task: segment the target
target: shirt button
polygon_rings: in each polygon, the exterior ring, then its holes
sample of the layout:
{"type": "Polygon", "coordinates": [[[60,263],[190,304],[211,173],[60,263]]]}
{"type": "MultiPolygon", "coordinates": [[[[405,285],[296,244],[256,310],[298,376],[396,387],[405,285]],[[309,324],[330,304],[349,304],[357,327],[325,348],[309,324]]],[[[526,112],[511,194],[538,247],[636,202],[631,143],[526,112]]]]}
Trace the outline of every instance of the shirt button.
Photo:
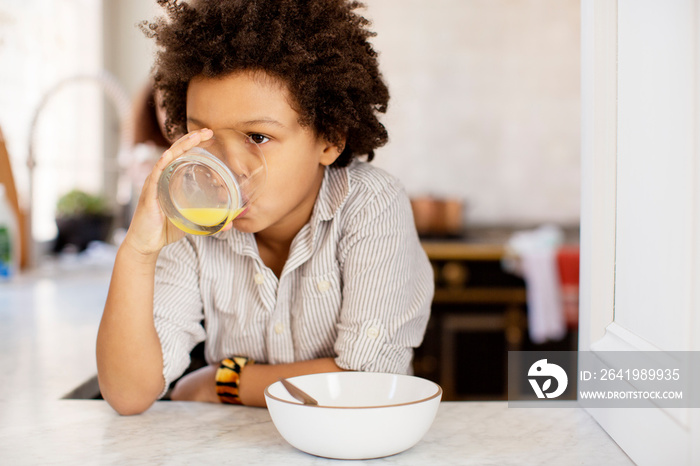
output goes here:
{"type": "Polygon", "coordinates": [[[257,273],[254,275],[254,279],[255,283],[259,285],[263,283],[265,279],[263,274],[261,273],[257,273]]]}
{"type": "Polygon", "coordinates": [[[379,329],[378,329],[375,327],[371,327],[367,329],[366,334],[369,338],[374,339],[376,339],[379,335],[379,329]]]}
{"type": "Polygon", "coordinates": [[[330,282],[324,280],[317,282],[317,287],[319,291],[323,293],[330,289],[331,285],[330,282]]]}
{"type": "Polygon", "coordinates": [[[277,322],[274,327],[274,331],[278,334],[280,334],[284,332],[284,326],[281,322],[277,322]]]}

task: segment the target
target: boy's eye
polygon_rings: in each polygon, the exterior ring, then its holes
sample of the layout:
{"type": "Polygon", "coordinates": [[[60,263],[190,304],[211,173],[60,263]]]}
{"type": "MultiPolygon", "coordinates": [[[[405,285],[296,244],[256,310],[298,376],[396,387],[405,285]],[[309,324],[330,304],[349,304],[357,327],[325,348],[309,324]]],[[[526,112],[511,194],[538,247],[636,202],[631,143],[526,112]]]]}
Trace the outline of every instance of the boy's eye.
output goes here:
{"type": "Polygon", "coordinates": [[[256,144],[262,144],[268,141],[270,139],[269,138],[261,134],[255,133],[248,135],[249,140],[253,143],[256,144]]]}

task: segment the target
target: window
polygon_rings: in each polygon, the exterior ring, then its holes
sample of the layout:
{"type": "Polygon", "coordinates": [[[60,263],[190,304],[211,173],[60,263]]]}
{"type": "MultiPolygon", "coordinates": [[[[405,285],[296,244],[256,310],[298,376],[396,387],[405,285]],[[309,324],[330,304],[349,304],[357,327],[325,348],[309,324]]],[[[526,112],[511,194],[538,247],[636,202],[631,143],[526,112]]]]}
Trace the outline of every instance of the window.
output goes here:
{"type": "MultiPolygon", "coordinates": [[[[0,124],[5,136],[21,203],[26,208],[30,198],[27,162],[30,132],[33,116],[42,99],[56,84],[71,76],[99,74],[102,68],[102,3],[94,0],[24,0],[20,2],[0,0],[0,62],[4,64],[0,69],[0,124]]],[[[52,93],[37,120],[34,133],[36,162],[32,206],[32,227],[34,239],[38,241],[49,241],[57,234],[54,219],[56,202],[59,196],[75,187],[91,192],[102,192],[109,174],[105,175],[104,154],[103,92],[100,86],[84,81],[75,81],[52,93]]]]}

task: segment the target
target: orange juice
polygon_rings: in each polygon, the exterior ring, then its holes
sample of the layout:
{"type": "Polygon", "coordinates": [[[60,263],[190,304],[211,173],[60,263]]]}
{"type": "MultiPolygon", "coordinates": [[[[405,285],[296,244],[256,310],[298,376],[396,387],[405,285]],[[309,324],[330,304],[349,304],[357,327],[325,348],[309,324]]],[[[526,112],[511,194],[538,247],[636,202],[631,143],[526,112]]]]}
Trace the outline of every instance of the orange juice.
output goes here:
{"type": "Polygon", "coordinates": [[[181,208],[183,209],[178,209],[184,218],[195,224],[209,227],[218,225],[231,215],[231,210],[224,208],[181,208]]]}
{"type": "Polygon", "coordinates": [[[179,229],[186,233],[196,235],[207,235],[217,232],[215,231],[204,230],[198,229],[192,229],[180,222],[180,220],[176,218],[169,218],[170,222],[179,229]]]}
{"type": "Polygon", "coordinates": [[[178,210],[183,218],[200,228],[194,228],[175,217],[169,217],[169,220],[179,229],[187,233],[197,235],[209,235],[217,232],[224,228],[227,224],[238,216],[245,208],[239,208],[232,211],[225,208],[183,208],[178,210]]]}

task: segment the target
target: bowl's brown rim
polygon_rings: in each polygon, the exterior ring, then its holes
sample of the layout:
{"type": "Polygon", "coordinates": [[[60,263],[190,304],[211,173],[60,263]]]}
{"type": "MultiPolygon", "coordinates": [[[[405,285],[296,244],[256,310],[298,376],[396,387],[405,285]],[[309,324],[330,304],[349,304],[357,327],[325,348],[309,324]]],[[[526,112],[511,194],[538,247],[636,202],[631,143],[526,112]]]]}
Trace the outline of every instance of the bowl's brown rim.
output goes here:
{"type": "MultiPolygon", "coordinates": [[[[443,391],[440,385],[427,379],[422,379],[434,384],[437,388],[436,393],[428,397],[408,402],[402,403],[382,405],[362,406],[338,406],[316,405],[306,405],[300,402],[285,400],[273,395],[269,391],[269,387],[279,382],[275,382],[267,386],[264,391],[265,396],[276,401],[292,405],[304,406],[311,408],[340,409],[372,409],[398,407],[422,403],[442,396],[443,391]]],[[[390,374],[388,375],[407,376],[404,374],[390,374]]],[[[316,375],[314,374],[306,374],[309,375],[316,375]]],[[[416,377],[414,376],[408,376],[410,377],[416,377]]]]}

